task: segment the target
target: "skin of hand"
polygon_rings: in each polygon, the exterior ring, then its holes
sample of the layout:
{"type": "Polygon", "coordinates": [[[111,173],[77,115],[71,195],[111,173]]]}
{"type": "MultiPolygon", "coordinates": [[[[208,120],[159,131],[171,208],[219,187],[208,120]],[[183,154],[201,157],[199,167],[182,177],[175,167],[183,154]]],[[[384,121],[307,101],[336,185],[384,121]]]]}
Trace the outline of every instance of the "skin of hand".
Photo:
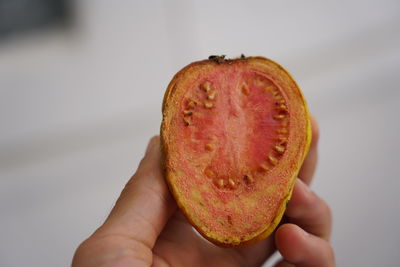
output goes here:
{"type": "Polygon", "coordinates": [[[317,162],[317,145],[319,133],[316,120],[312,117],[313,137],[310,150],[299,173],[299,178],[296,182],[291,200],[285,213],[285,223],[279,226],[275,233],[266,239],[252,246],[241,248],[221,248],[214,245],[199,236],[178,209],[174,200],[170,194],[163,177],[160,158],[160,141],[158,136],[152,138],[137,171],[126,185],[106,221],[87,239],[76,250],[72,263],[72,267],[103,267],[154,266],[158,267],[171,266],[209,266],[260,266],[278,249],[284,259],[276,263],[276,267],[297,266],[308,266],[328,267],[335,266],[335,262],[333,250],[329,243],[332,224],[332,216],[329,206],[309,188],[317,162]]]}

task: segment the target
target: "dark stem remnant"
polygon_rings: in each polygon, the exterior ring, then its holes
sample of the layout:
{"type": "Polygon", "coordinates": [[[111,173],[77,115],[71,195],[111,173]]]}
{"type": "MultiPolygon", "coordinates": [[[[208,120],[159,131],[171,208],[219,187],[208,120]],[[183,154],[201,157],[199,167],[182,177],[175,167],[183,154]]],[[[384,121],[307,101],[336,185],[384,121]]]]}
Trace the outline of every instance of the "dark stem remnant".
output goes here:
{"type": "Polygon", "coordinates": [[[225,60],[225,55],[218,56],[216,55],[210,55],[208,59],[211,60],[212,60],[218,64],[219,64],[223,63],[226,59],[225,60]]]}
{"type": "MultiPolygon", "coordinates": [[[[210,55],[208,58],[208,59],[213,61],[218,64],[220,64],[224,62],[230,61],[230,59],[228,59],[227,60],[226,55],[220,55],[222,56],[214,55],[210,55]]],[[[246,57],[243,53],[240,55],[240,59],[246,59],[246,57]]]]}

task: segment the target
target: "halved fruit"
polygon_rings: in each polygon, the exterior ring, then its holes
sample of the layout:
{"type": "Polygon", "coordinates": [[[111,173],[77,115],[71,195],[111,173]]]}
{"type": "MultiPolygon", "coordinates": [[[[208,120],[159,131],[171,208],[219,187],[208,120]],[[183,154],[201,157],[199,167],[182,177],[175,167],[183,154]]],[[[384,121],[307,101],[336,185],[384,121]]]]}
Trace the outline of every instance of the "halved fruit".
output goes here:
{"type": "Polygon", "coordinates": [[[275,228],[282,218],[287,202],[290,198],[296,177],[309,148],[311,137],[311,129],[307,107],[303,96],[294,80],[279,64],[262,57],[243,57],[231,60],[213,56],[206,60],[192,63],[177,73],[170,83],[165,94],[163,105],[163,118],[161,129],[163,160],[168,185],[180,209],[195,228],[206,238],[217,245],[229,247],[247,245],[266,238],[275,228]]]}

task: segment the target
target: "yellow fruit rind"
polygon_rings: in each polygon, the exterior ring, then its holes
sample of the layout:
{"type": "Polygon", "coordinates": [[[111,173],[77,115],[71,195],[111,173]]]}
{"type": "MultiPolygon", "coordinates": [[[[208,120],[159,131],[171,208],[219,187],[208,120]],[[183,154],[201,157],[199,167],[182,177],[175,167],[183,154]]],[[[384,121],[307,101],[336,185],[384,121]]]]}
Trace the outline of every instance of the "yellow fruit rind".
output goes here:
{"type": "Polygon", "coordinates": [[[213,60],[205,60],[193,63],[187,66],[177,73],[168,85],[166,92],[164,96],[162,109],[163,119],[161,126],[161,139],[162,161],[165,175],[168,186],[175,199],[178,206],[189,221],[198,231],[206,239],[219,246],[226,247],[240,247],[250,245],[266,238],[273,232],[280,222],[284,214],[287,203],[291,197],[296,178],[308,152],[311,143],[312,135],[309,113],[305,99],[297,84],[291,75],[281,66],[272,60],[261,57],[249,57],[247,58],[240,58],[232,60],[225,60],[221,62],[217,62],[213,60]],[[273,64],[276,68],[285,73],[291,80],[297,93],[303,104],[306,120],[306,131],[304,143],[304,150],[303,157],[298,161],[296,166],[291,166],[294,176],[289,180],[290,188],[287,195],[282,201],[273,221],[264,229],[247,240],[239,241],[238,240],[227,242],[223,239],[203,229],[189,216],[185,206],[175,186],[171,181],[173,180],[172,173],[173,166],[171,166],[168,153],[170,144],[167,133],[169,132],[169,125],[166,124],[166,119],[173,114],[173,107],[180,106],[177,101],[172,101],[172,95],[175,95],[174,99],[179,99],[179,95],[183,96],[183,92],[177,90],[176,85],[177,81],[186,75],[190,75],[198,70],[198,69],[207,65],[224,64],[230,64],[235,61],[243,61],[250,62],[254,64],[273,64]]]}

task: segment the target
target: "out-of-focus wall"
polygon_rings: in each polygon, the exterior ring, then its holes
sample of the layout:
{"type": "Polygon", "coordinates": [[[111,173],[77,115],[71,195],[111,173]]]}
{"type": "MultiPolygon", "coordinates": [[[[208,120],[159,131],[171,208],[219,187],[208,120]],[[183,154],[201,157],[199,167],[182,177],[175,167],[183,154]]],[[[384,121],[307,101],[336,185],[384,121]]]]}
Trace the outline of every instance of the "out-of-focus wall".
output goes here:
{"type": "Polygon", "coordinates": [[[331,204],[334,216],[333,244],[339,266],[396,266],[400,261],[399,201],[397,194],[400,183],[398,176],[399,157],[400,113],[400,2],[395,0],[371,1],[277,1],[149,1],[87,1],[75,1],[73,22],[68,29],[41,31],[3,41],[0,45],[0,266],[68,266],[75,249],[105,218],[122,188],[137,166],[149,137],[159,132],[161,102],[165,88],[174,73],[189,62],[205,58],[211,54],[225,54],[232,58],[239,55],[262,55],[277,60],[292,73],[305,93],[311,110],[320,122],[321,134],[319,167],[312,188],[331,204]]]}

